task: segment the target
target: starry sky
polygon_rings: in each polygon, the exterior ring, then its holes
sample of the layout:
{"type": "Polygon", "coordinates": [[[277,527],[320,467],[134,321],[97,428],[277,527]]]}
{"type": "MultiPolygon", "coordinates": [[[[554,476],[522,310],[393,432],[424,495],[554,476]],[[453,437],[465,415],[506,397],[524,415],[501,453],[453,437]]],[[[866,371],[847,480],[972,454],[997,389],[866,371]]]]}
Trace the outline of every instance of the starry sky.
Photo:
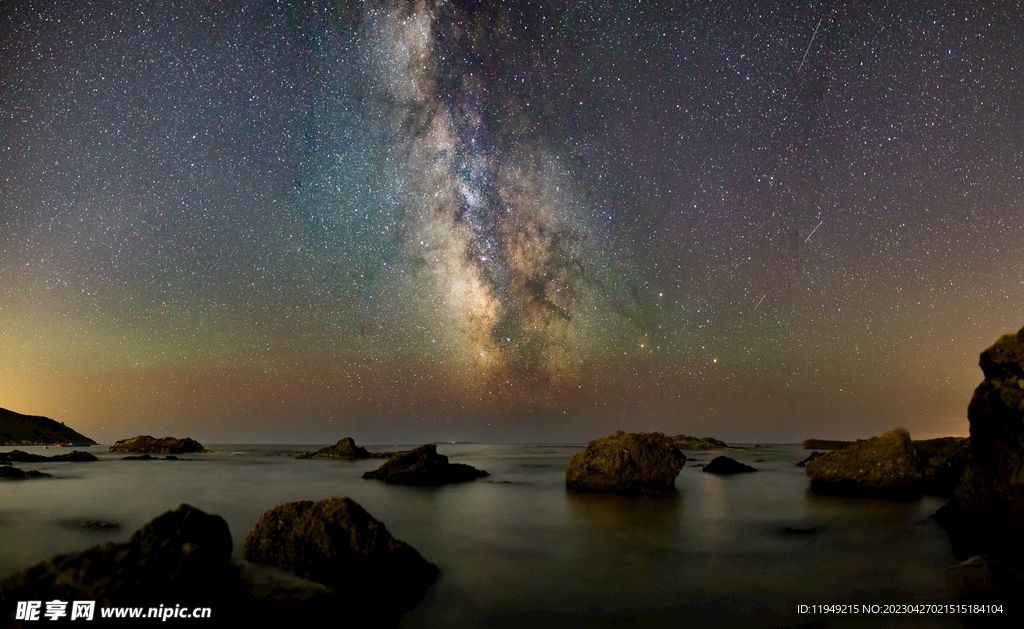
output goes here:
{"type": "Polygon", "coordinates": [[[618,428],[711,436],[738,442],[867,437],[900,425],[917,438],[967,433],[966,406],[981,377],[977,355],[999,336],[1024,327],[1024,10],[1021,2],[715,2],[414,0],[273,2],[79,2],[11,0],[0,12],[0,407],[55,418],[104,443],[138,434],[189,436],[213,443],[315,443],[353,436],[361,443],[586,441],[618,428]]]}

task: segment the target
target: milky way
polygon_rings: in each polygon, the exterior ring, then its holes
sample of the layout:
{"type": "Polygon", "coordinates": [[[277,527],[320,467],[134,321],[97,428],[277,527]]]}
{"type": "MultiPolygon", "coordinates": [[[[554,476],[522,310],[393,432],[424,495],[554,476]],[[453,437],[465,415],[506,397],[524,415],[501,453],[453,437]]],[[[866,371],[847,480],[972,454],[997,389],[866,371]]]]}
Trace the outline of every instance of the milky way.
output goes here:
{"type": "Polygon", "coordinates": [[[220,3],[12,0],[0,8],[0,407],[54,417],[101,441],[143,433],[181,434],[216,442],[332,442],[346,435],[365,443],[453,440],[584,441],[617,428],[779,441],[809,437],[861,438],[901,425],[918,438],[966,432],[966,404],[979,380],[977,354],[1001,335],[1024,326],[1024,148],[1024,12],[1019,3],[929,2],[883,6],[829,2],[461,1],[328,1],[220,3]]]}

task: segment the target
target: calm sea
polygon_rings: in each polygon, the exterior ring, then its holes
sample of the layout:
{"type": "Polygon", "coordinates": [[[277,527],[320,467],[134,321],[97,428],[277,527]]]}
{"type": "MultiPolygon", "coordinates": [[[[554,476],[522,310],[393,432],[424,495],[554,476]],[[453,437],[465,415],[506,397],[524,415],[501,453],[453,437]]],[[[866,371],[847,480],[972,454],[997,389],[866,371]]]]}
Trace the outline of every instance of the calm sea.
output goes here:
{"type": "MultiPolygon", "coordinates": [[[[123,541],[146,521],[184,501],[227,519],[238,555],[248,529],[263,512],[283,502],[346,495],[357,501],[400,539],[409,542],[442,570],[441,578],[403,622],[403,627],[861,627],[957,627],[956,619],[946,616],[827,616],[797,613],[798,603],[950,602],[944,568],[955,563],[945,533],[928,518],[944,501],[929,497],[905,503],[811,495],[802,469],[793,466],[808,453],[796,445],[751,446],[730,456],[760,469],[758,473],[719,478],[696,467],[718,453],[693,452],[676,481],[677,494],[658,498],[579,494],[565,490],[565,462],[583,446],[451,444],[437,447],[449,459],[490,471],[489,478],[437,488],[391,486],[360,477],[382,461],[295,460],[293,454],[320,446],[213,445],[214,454],[187,456],[188,461],[126,461],[97,447],[88,449],[102,459],[97,463],[17,464],[20,468],[45,470],[54,477],[0,483],[0,575],[6,575],[51,555],[110,541],[123,541]]],[[[68,451],[33,447],[24,450],[51,455],[68,451]]],[[[370,449],[397,449],[403,445],[387,444],[370,449]]]]}

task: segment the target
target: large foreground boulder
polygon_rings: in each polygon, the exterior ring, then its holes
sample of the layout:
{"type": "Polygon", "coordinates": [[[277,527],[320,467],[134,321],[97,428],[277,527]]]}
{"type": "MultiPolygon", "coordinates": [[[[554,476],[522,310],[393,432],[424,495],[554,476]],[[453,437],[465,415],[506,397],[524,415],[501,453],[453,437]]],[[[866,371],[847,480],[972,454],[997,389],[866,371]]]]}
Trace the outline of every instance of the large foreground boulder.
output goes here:
{"type": "Polygon", "coordinates": [[[566,470],[566,486],[575,490],[627,493],[673,491],[675,479],[684,465],[686,458],[669,437],[660,432],[626,432],[619,430],[612,435],[590,441],[583,452],[576,453],[568,463],[566,470]]]}
{"type": "MultiPolygon", "coordinates": [[[[54,556],[0,581],[0,601],[97,601],[93,619],[88,626],[109,627],[135,626],[123,618],[103,619],[100,609],[108,607],[137,607],[147,608],[209,607],[214,626],[227,626],[227,619],[245,621],[294,619],[296,613],[323,613],[334,600],[331,588],[270,568],[231,561],[232,541],[226,522],[219,516],[207,514],[189,505],[181,505],[147,523],[123,543],[108,543],[84,550],[54,556]]],[[[148,618],[139,622],[148,626],[166,619],[148,618]]],[[[13,604],[4,606],[4,612],[13,614],[14,608],[13,604]]]]}
{"type": "Polygon", "coordinates": [[[838,450],[833,450],[805,464],[805,474],[812,480],[812,490],[822,493],[900,498],[920,495],[922,491],[922,475],[919,468],[917,451],[911,442],[909,432],[904,429],[896,429],[838,450]]]}
{"type": "Polygon", "coordinates": [[[968,408],[970,438],[962,475],[949,504],[936,514],[936,520],[946,527],[952,541],[954,554],[960,558],[986,553],[994,563],[1006,562],[1024,571],[1024,328],[1017,333],[1005,335],[980,355],[980,364],[985,380],[976,388],[968,408]]]}
{"type": "Polygon", "coordinates": [[[489,475],[486,471],[480,470],[465,464],[451,464],[447,457],[436,452],[436,444],[427,444],[406,452],[398,453],[375,470],[364,473],[363,478],[381,480],[389,484],[422,485],[435,486],[450,483],[464,482],[489,475]]]}
{"type": "Polygon", "coordinates": [[[393,621],[420,600],[439,574],[437,567],[426,560],[411,546],[392,537],[383,523],[376,520],[357,503],[346,497],[333,497],[318,502],[304,501],[282,504],[264,513],[254,525],[244,541],[244,554],[247,561],[272,566],[332,587],[338,598],[337,603],[341,609],[363,607],[372,600],[378,620],[393,621]]]}
{"type": "Polygon", "coordinates": [[[132,438],[117,441],[109,448],[109,452],[130,453],[163,454],[206,453],[211,451],[206,449],[198,442],[190,438],[181,439],[168,437],[158,439],[151,436],[139,435],[132,438]]]}

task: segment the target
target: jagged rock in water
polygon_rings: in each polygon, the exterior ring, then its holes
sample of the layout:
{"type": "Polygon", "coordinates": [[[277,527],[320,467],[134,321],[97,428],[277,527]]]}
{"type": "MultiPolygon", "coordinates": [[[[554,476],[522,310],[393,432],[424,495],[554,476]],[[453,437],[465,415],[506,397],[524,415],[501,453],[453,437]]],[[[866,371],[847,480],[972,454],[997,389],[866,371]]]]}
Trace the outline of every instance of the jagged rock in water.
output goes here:
{"type": "Polygon", "coordinates": [[[0,458],[10,462],[90,462],[99,460],[96,456],[90,453],[76,450],[63,455],[45,456],[33,454],[18,450],[13,450],[6,453],[0,453],[0,458]]]}
{"type": "Polygon", "coordinates": [[[590,441],[583,452],[575,454],[570,460],[566,469],[566,483],[569,488],[577,490],[627,493],[667,491],[673,491],[675,479],[687,459],[669,437],[660,432],[626,432],[619,430],[612,435],[590,441]]]}
{"type": "Polygon", "coordinates": [[[825,454],[821,452],[813,451],[808,457],[801,461],[796,464],[796,467],[805,467],[807,463],[816,459],[824,455],[825,454]]]}
{"type": "Polygon", "coordinates": [[[725,475],[733,474],[754,472],[759,471],[755,468],[725,456],[719,456],[712,460],[703,468],[703,472],[725,475]]]}
{"type": "Polygon", "coordinates": [[[399,616],[420,600],[439,574],[437,567],[426,560],[411,546],[392,537],[383,523],[376,520],[354,501],[346,497],[333,497],[318,502],[304,501],[282,504],[264,513],[251,529],[244,543],[244,553],[246,561],[275,567],[332,587],[338,599],[337,604],[344,608],[365,607],[370,600],[374,602],[374,614],[399,616]]]}
{"type": "Polygon", "coordinates": [[[426,444],[409,451],[397,454],[375,470],[364,473],[363,478],[381,480],[387,483],[410,485],[438,485],[468,481],[488,475],[487,471],[479,470],[469,465],[449,463],[448,458],[436,452],[436,444],[426,444]]]}
{"type": "MultiPolygon", "coordinates": [[[[979,363],[985,378],[976,389],[968,407],[970,435],[963,471],[949,504],[935,514],[935,519],[946,528],[952,542],[954,554],[959,558],[987,554],[991,562],[1006,563],[1018,571],[1024,570],[1024,328],[1015,334],[1004,335],[981,354],[979,363]]],[[[1018,584],[1017,592],[1024,592],[1024,584],[1018,584]]]]}
{"type": "Polygon", "coordinates": [[[927,494],[945,497],[951,497],[955,487],[959,482],[970,447],[969,439],[957,437],[944,437],[935,439],[912,441],[913,445],[917,449],[919,462],[922,474],[923,490],[927,494]]]}
{"type": "Polygon", "coordinates": [[[856,443],[862,442],[863,440],[852,441],[817,439],[807,439],[802,442],[803,449],[812,449],[831,450],[844,449],[856,443]]]}
{"type": "Polygon", "coordinates": [[[109,448],[109,452],[130,453],[163,454],[204,453],[211,452],[206,449],[198,442],[189,438],[180,439],[169,437],[159,439],[149,436],[139,435],[132,438],[118,441],[109,448]]]}
{"type": "Polygon", "coordinates": [[[813,490],[822,493],[900,498],[919,496],[922,490],[922,477],[919,467],[917,452],[911,442],[909,432],[903,429],[895,429],[840,450],[834,450],[805,464],[805,474],[811,478],[813,490]]]}
{"type": "Polygon", "coordinates": [[[331,459],[342,459],[347,460],[373,458],[390,458],[398,454],[405,453],[392,451],[374,452],[369,451],[362,447],[355,445],[354,439],[349,436],[338,441],[335,445],[322,448],[314,452],[306,452],[299,455],[295,458],[302,459],[320,458],[331,459]]]}
{"type": "Polygon", "coordinates": [[[699,438],[690,436],[683,434],[671,437],[673,443],[679,450],[692,450],[696,451],[720,449],[730,449],[730,446],[723,441],[711,437],[699,438]]]}

